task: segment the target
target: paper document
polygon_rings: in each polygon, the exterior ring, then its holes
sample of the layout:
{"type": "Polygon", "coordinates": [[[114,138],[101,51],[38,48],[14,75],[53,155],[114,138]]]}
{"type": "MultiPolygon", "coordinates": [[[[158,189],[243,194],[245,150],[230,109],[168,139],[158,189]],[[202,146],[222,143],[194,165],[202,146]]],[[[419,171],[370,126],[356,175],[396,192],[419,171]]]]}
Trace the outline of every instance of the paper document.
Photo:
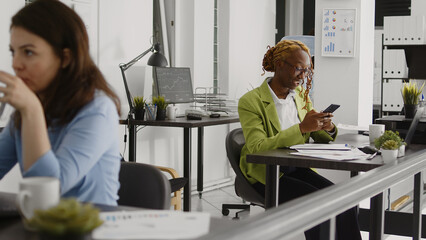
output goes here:
{"type": "Polygon", "coordinates": [[[337,126],[338,129],[350,130],[363,131],[367,131],[369,130],[369,126],[361,126],[345,124],[340,124],[340,122],[337,126]]]}
{"type": "Polygon", "coordinates": [[[187,239],[199,237],[208,233],[210,224],[210,214],[202,212],[182,212],[159,210],[143,210],[139,211],[101,212],[99,217],[105,222],[91,234],[93,239],[165,239],[187,239]]]}
{"type": "Polygon", "coordinates": [[[313,157],[318,158],[320,158],[334,160],[352,160],[359,159],[357,160],[365,159],[371,155],[365,153],[361,151],[357,148],[353,148],[348,151],[334,150],[301,150],[301,149],[296,152],[290,153],[294,155],[313,157]]]}
{"type": "Polygon", "coordinates": [[[299,150],[342,150],[347,151],[351,150],[351,146],[350,146],[346,144],[322,144],[310,143],[306,143],[308,144],[304,144],[294,145],[289,148],[300,151],[299,150]]]}

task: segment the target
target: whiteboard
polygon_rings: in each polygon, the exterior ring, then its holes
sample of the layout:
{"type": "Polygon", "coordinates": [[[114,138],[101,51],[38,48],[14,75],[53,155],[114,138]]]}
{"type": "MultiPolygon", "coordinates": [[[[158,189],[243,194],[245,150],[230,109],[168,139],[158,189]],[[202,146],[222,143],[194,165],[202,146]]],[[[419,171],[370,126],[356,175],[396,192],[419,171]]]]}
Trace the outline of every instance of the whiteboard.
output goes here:
{"type": "Polygon", "coordinates": [[[327,9],[323,9],[322,30],[322,56],[331,57],[355,57],[355,43],[356,21],[356,9],[329,9],[325,8],[327,9]]]}

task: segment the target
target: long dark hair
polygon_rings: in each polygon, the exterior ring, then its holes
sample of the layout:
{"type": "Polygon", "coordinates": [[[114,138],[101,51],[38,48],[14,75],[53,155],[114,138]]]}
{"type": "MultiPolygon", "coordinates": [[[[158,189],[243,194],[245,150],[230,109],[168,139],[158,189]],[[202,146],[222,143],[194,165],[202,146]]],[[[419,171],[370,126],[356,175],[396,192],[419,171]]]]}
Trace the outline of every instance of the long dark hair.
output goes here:
{"type": "MultiPolygon", "coordinates": [[[[65,67],[58,70],[57,74],[49,86],[42,92],[43,96],[41,100],[48,126],[52,124],[52,119],[59,125],[63,125],[70,122],[81,108],[93,99],[96,90],[101,90],[115,102],[119,114],[120,110],[120,101],[90,57],[88,35],[84,24],[80,17],[69,7],[57,0],[37,0],[23,8],[13,16],[10,28],[16,27],[20,27],[42,38],[49,43],[58,57],[63,61],[63,49],[69,49],[71,57],[70,63],[65,67]]],[[[14,117],[15,125],[20,129],[21,115],[17,110],[14,117]]]]}

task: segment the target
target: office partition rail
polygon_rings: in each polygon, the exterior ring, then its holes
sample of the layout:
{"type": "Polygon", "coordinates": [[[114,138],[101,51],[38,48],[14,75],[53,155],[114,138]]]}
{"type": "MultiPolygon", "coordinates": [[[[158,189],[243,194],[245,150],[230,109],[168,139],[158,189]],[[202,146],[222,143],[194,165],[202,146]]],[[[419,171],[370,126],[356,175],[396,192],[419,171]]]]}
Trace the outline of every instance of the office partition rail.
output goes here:
{"type": "Polygon", "coordinates": [[[414,207],[412,217],[412,227],[411,231],[413,239],[420,239],[421,233],[421,196],[423,192],[423,183],[422,170],[426,169],[426,150],[422,150],[408,158],[399,161],[394,164],[388,164],[352,178],[343,182],[300,198],[290,201],[275,208],[270,209],[265,212],[223,228],[212,231],[199,239],[212,240],[219,240],[226,239],[230,240],[251,239],[260,239],[264,240],[273,239],[289,239],[316,225],[334,217],[340,213],[356,205],[361,201],[367,198],[371,198],[370,215],[370,227],[375,226],[370,231],[370,239],[382,239],[383,235],[383,220],[384,216],[383,203],[383,191],[402,180],[414,175],[414,207]]]}

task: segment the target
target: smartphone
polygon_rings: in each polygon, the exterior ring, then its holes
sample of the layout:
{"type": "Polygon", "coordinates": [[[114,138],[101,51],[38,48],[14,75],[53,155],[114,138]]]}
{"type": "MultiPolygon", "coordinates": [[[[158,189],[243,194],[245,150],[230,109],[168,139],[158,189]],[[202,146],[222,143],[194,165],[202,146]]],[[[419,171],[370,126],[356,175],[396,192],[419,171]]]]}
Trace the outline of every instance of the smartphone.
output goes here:
{"type": "Polygon", "coordinates": [[[341,106],[339,105],[335,104],[331,104],[324,110],[322,111],[325,113],[332,113],[341,106]]]}

